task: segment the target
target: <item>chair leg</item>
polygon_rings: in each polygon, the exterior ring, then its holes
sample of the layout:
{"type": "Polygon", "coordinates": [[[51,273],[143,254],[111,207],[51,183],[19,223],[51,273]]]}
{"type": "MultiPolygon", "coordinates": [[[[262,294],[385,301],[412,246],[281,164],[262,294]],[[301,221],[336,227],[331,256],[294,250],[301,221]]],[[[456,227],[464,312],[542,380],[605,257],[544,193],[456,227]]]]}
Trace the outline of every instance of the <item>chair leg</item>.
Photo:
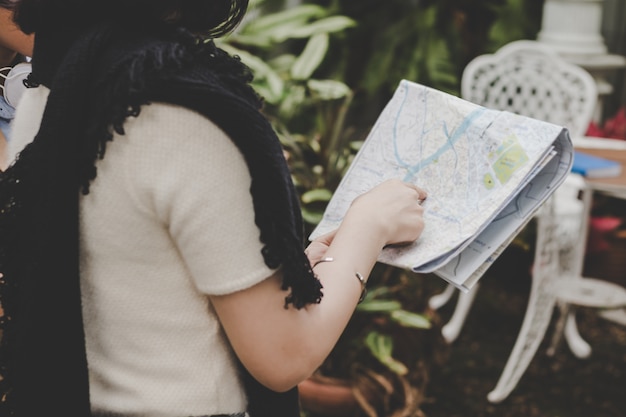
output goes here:
{"type": "Polygon", "coordinates": [[[590,345],[584,340],[578,331],[575,314],[574,311],[570,311],[569,315],[568,315],[564,331],[565,339],[570,349],[575,356],[581,359],[587,358],[591,355],[592,349],[590,345]]]}
{"type": "Polygon", "coordinates": [[[452,284],[448,284],[444,291],[442,293],[434,295],[429,300],[429,307],[435,310],[439,309],[443,306],[451,299],[455,292],[456,288],[452,284]]]}
{"type": "Polygon", "coordinates": [[[622,326],[626,326],[626,307],[621,309],[617,309],[603,310],[599,312],[599,316],[605,319],[613,322],[622,326]]]}
{"type": "Polygon", "coordinates": [[[454,342],[460,333],[476,295],[479,286],[478,282],[470,291],[466,293],[460,292],[459,295],[456,307],[451,318],[447,324],[442,327],[442,334],[445,340],[449,343],[454,342]]]}
{"type": "Polygon", "coordinates": [[[560,317],[556,322],[554,328],[554,332],[546,354],[551,357],[555,355],[562,340],[564,338],[568,346],[573,354],[580,359],[588,358],[591,354],[591,347],[582,337],[578,331],[576,322],[576,318],[574,310],[572,306],[567,304],[562,304],[560,310],[560,317]]]}
{"type": "Polygon", "coordinates": [[[537,242],[532,277],[532,283],[528,303],[522,325],[514,346],[496,386],[487,396],[488,400],[494,404],[505,400],[515,387],[527,368],[535,354],[549,326],[557,300],[552,281],[560,279],[558,261],[558,249],[554,235],[556,222],[553,210],[553,202],[551,198],[539,213],[537,227],[537,242]]]}
{"type": "Polygon", "coordinates": [[[533,279],[533,284],[525,316],[515,344],[503,371],[495,387],[487,396],[488,400],[493,403],[498,403],[506,399],[515,387],[527,368],[535,354],[546,332],[551,320],[553,309],[556,304],[556,297],[548,290],[544,288],[533,279]]]}
{"type": "Polygon", "coordinates": [[[546,351],[547,356],[552,357],[555,355],[561,344],[565,331],[566,323],[568,319],[571,310],[571,306],[567,303],[562,302],[558,302],[558,317],[555,322],[551,339],[548,347],[546,351]]]}

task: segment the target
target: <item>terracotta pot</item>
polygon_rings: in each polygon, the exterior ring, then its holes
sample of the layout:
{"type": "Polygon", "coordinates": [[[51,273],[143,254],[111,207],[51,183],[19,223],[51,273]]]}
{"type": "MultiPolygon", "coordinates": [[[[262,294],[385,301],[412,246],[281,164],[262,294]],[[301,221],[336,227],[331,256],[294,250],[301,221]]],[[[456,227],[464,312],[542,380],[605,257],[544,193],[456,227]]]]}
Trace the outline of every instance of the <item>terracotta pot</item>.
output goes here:
{"type": "Polygon", "coordinates": [[[301,404],[303,409],[322,416],[335,417],[347,417],[356,413],[359,409],[358,404],[353,394],[352,388],[347,381],[335,378],[326,377],[318,375],[314,375],[298,385],[301,404]]]}

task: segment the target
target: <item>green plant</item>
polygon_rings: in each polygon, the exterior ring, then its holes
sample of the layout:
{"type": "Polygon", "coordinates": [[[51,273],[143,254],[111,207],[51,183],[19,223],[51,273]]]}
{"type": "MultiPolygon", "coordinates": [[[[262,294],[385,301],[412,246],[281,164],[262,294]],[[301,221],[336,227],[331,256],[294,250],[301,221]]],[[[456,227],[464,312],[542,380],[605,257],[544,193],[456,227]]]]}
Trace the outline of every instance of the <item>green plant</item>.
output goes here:
{"type": "Polygon", "coordinates": [[[356,310],[357,314],[373,315],[372,320],[377,319],[380,324],[385,324],[379,329],[372,329],[366,332],[363,342],[371,355],[379,362],[395,374],[403,376],[409,373],[408,365],[393,356],[394,342],[393,336],[390,332],[391,325],[396,325],[401,327],[417,329],[430,329],[431,323],[428,317],[403,309],[402,303],[393,297],[389,298],[383,298],[392,295],[389,287],[381,286],[370,292],[356,310]]]}
{"type": "MultiPolygon", "coordinates": [[[[340,34],[356,24],[353,20],[341,15],[331,15],[326,8],[315,5],[302,5],[289,9],[263,15],[244,22],[237,32],[220,42],[219,46],[232,54],[239,56],[254,72],[253,86],[266,101],[264,110],[277,132],[285,149],[294,181],[300,193],[304,218],[310,229],[319,222],[324,209],[356,150],[359,143],[351,143],[345,129],[344,123],[353,95],[351,89],[341,81],[325,78],[316,78],[316,71],[327,56],[331,36],[340,34]]],[[[262,6],[263,1],[257,0],[251,3],[253,8],[262,6]]]]}
{"type": "Polygon", "coordinates": [[[319,370],[321,376],[348,379],[363,414],[372,417],[392,415],[405,416],[420,416],[430,369],[443,363],[446,357],[447,345],[441,335],[436,315],[426,307],[428,297],[420,280],[427,277],[419,277],[410,272],[378,264],[370,279],[371,290],[356,310],[349,324],[335,347],[319,370]]]}
{"type": "Polygon", "coordinates": [[[380,330],[376,329],[369,330],[364,337],[364,346],[368,348],[370,354],[391,371],[399,375],[407,375],[409,371],[407,365],[393,356],[394,340],[391,334],[387,331],[390,323],[396,324],[403,327],[421,329],[429,329],[431,326],[431,322],[426,316],[408,311],[403,309],[401,303],[396,299],[388,299],[382,298],[386,295],[389,296],[390,291],[389,287],[381,286],[369,292],[361,304],[357,305],[357,313],[371,314],[378,316],[378,320],[382,320],[386,323],[385,329],[380,330]]]}
{"type": "Polygon", "coordinates": [[[358,23],[356,27],[332,45],[332,54],[341,59],[330,68],[323,67],[332,76],[339,77],[356,92],[353,115],[358,115],[347,122],[361,125],[365,131],[371,125],[402,79],[406,79],[454,94],[459,94],[461,74],[468,62],[479,54],[493,51],[505,43],[518,39],[535,37],[539,29],[543,1],[512,0],[374,0],[312,0],[313,3],[324,5],[338,13],[348,16],[358,23]]]}

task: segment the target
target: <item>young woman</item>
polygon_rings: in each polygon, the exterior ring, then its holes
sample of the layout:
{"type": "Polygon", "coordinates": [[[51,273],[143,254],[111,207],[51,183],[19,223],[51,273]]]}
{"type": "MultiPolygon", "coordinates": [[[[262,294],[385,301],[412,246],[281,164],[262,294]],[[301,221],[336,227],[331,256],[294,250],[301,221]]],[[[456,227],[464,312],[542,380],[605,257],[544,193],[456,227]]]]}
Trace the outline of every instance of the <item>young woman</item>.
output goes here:
{"type": "Polygon", "coordinates": [[[415,241],[422,231],[422,189],[391,179],[356,199],[339,229],[304,248],[299,206],[279,142],[260,110],[260,101],[248,85],[248,69],[206,40],[230,31],[244,15],[248,0],[19,0],[16,21],[26,33],[35,33],[33,72],[16,117],[10,158],[18,158],[0,180],[0,294],[5,310],[5,334],[0,358],[1,415],[134,416],[206,416],[211,415],[298,416],[297,384],[313,372],[333,347],[348,321],[362,293],[366,279],[384,245],[415,241]]]}
{"type": "Polygon", "coordinates": [[[0,0],[0,89],[2,93],[0,96],[0,170],[5,168],[7,140],[10,135],[9,126],[13,119],[16,104],[9,99],[19,96],[23,87],[20,82],[23,77],[15,71],[11,71],[16,65],[25,62],[25,56],[32,56],[33,40],[33,36],[24,34],[16,25],[13,21],[13,13],[12,9],[15,3],[11,0],[0,0]]]}

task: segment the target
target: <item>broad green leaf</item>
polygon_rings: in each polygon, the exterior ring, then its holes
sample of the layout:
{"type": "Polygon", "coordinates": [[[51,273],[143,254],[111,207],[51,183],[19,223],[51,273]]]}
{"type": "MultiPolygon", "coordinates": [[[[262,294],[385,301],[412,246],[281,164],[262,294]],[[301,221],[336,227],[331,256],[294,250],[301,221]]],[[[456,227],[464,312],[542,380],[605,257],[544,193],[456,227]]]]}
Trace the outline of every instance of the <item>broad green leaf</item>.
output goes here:
{"type": "Polygon", "coordinates": [[[427,329],[431,327],[431,323],[429,319],[425,316],[404,310],[396,310],[392,311],[390,315],[393,320],[406,327],[411,327],[423,329],[427,329]]]}
{"type": "Polygon", "coordinates": [[[294,80],[302,80],[310,78],[314,71],[322,62],[328,50],[329,38],[328,34],[324,33],[320,33],[312,36],[308,41],[303,51],[294,63],[291,69],[291,75],[294,80]]]}
{"type": "Polygon", "coordinates": [[[307,38],[318,33],[329,33],[338,32],[357,25],[355,21],[345,16],[333,16],[331,17],[325,18],[304,26],[297,28],[291,32],[290,38],[307,38]]]}
{"type": "Polygon", "coordinates": [[[296,55],[285,53],[273,58],[267,62],[275,71],[282,74],[283,73],[288,74],[296,59],[296,55]]]}
{"type": "Polygon", "coordinates": [[[314,189],[304,193],[301,197],[302,202],[305,204],[309,204],[315,202],[328,202],[332,196],[332,192],[327,189],[314,189]]]}
{"type": "Polygon", "coordinates": [[[268,37],[273,45],[279,44],[293,38],[293,34],[305,25],[306,25],[306,22],[302,22],[300,23],[296,23],[285,25],[278,26],[272,29],[267,31],[262,34],[263,37],[268,37]]]}
{"type": "Polygon", "coordinates": [[[302,216],[305,222],[314,225],[318,224],[322,219],[323,215],[323,211],[311,210],[308,209],[304,207],[302,209],[302,216]]]}
{"type": "Polygon", "coordinates": [[[331,100],[343,98],[351,94],[351,89],[347,85],[342,82],[334,80],[318,80],[312,79],[307,81],[307,86],[320,100],[331,100]]]}
{"type": "Polygon", "coordinates": [[[291,8],[280,12],[264,15],[245,25],[245,27],[241,28],[241,32],[245,34],[257,34],[273,30],[277,27],[284,25],[291,25],[295,23],[302,24],[310,19],[324,16],[327,13],[323,7],[314,5],[302,5],[297,7],[291,8]]]}
{"type": "MultiPolygon", "coordinates": [[[[285,86],[283,81],[279,74],[274,71],[270,66],[261,59],[254,55],[246,51],[241,50],[230,45],[224,44],[220,44],[220,47],[230,54],[233,55],[239,56],[243,63],[249,67],[253,73],[256,80],[261,79],[265,80],[264,87],[268,94],[263,96],[269,103],[275,103],[279,101],[284,93],[285,86]]],[[[257,85],[259,84],[257,80],[257,85]]]]}
{"type": "Polygon", "coordinates": [[[385,335],[372,331],[367,336],[365,342],[366,345],[369,349],[373,356],[392,371],[399,375],[405,375],[408,373],[408,369],[404,364],[392,357],[393,343],[391,336],[385,335]]]}
{"type": "Polygon", "coordinates": [[[367,300],[367,297],[363,302],[358,305],[356,309],[363,312],[392,312],[401,308],[400,302],[393,300],[367,300]]]}
{"type": "Polygon", "coordinates": [[[351,151],[357,152],[360,150],[364,142],[365,141],[360,140],[358,141],[352,141],[349,143],[349,147],[351,151]]]}
{"type": "Polygon", "coordinates": [[[231,44],[234,44],[247,46],[258,47],[264,49],[268,49],[274,46],[275,43],[271,37],[263,35],[253,35],[233,34],[223,39],[231,44]]]}
{"type": "Polygon", "coordinates": [[[272,92],[268,87],[266,83],[258,81],[252,84],[252,86],[258,95],[262,97],[265,101],[273,104],[279,100],[279,98],[275,97],[272,92]]]}
{"type": "Polygon", "coordinates": [[[278,110],[280,117],[286,120],[291,120],[292,116],[296,114],[300,111],[301,107],[306,99],[306,92],[304,87],[300,85],[291,85],[286,89],[284,94],[278,110]]]}
{"type": "Polygon", "coordinates": [[[391,356],[392,351],[393,347],[393,343],[390,337],[382,334],[376,331],[371,331],[366,335],[365,343],[373,354],[378,358],[383,358],[391,356]]]}
{"type": "Polygon", "coordinates": [[[390,294],[390,288],[386,286],[380,286],[369,289],[365,300],[369,300],[390,294]]]}

